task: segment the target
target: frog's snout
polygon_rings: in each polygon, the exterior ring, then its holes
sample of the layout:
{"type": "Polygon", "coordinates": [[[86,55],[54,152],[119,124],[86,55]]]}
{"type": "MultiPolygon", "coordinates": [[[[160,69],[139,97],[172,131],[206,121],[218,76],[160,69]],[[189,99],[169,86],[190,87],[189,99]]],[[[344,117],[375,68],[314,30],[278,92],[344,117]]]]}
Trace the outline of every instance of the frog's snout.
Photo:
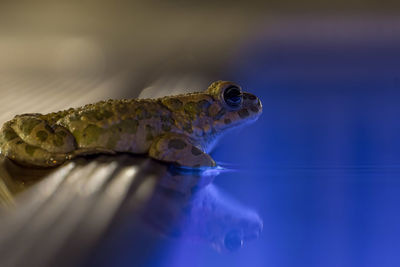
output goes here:
{"type": "Polygon", "coordinates": [[[245,108],[249,109],[255,115],[260,115],[262,112],[262,104],[259,98],[256,96],[252,94],[248,93],[243,93],[244,107],[245,108]]]}
{"type": "Polygon", "coordinates": [[[259,110],[260,114],[262,111],[262,104],[259,98],[257,98],[258,102],[257,100],[257,106],[259,110]]]}

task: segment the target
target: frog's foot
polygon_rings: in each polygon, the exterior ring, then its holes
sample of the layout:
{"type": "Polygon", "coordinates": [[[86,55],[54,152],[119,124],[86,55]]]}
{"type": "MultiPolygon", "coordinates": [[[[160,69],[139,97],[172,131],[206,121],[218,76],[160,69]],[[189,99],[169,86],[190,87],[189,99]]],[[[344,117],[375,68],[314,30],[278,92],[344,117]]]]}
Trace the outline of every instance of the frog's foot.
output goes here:
{"type": "Polygon", "coordinates": [[[45,150],[52,153],[67,153],[76,149],[76,142],[74,137],[67,129],[62,126],[53,124],[52,126],[44,119],[40,117],[40,114],[25,114],[21,115],[17,115],[6,127],[12,128],[21,139],[28,144],[45,150]]]}
{"type": "Polygon", "coordinates": [[[179,166],[192,168],[211,167],[215,167],[216,165],[215,161],[206,153],[193,144],[187,136],[179,134],[169,133],[161,136],[155,139],[150,148],[149,152],[149,156],[155,159],[175,164],[179,166]]]}
{"type": "Polygon", "coordinates": [[[24,115],[17,116],[12,120],[5,123],[0,131],[0,145],[2,154],[23,165],[49,167],[62,164],[68,158],[67,153],[75,148],[75,141],[69,132],[61,126],[56,126],[52,127],[44,120],[40,119],[39,114],[26,114],[24,115]]]}
{"type": "Polygon", "coordinates": [[[16,137],[9,141],[4,143],[1,147],[1,154],[22,165],[28,166],[51,167],[59,165],[63,163],[67,160],[66,154],[58,153],[52,153],[47,151],[43,149],[26,143],[19,137],[15,135],[16,137]]]}

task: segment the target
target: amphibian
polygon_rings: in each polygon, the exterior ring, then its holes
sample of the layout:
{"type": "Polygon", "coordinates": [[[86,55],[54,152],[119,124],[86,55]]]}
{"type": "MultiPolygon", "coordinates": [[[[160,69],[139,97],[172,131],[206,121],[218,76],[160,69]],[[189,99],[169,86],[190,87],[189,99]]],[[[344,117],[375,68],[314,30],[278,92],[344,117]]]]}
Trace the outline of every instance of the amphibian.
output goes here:
{"type": "Polygon", "coordinates": [[[2,154],[23,165],[47,167],[56,166],[76,156],[89,154],[125,152],[140,154],[147,153],[151,158],[185,167],[216,167],[215,161],[207,153],[220,135],[230,129],[256,120],[262,112],[262,106],[260,101],[256,96],[245,92],[235,83],[223,81],[213,82],[204,92],[191,93],[154,99],[131,99],[103,101],[85,106],[47,114],[34,113],[18,115],[3,125],[0,131],[0,148],[2,154]]]}

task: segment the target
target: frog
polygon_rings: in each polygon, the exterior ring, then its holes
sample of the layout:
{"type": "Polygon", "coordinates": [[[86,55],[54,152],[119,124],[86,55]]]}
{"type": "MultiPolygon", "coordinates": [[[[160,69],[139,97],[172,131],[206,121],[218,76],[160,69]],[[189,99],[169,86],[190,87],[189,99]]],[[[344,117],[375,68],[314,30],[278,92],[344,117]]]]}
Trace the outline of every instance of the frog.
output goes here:
{"type": "Polygon", "coordinates": [[[29,113],[17,115],[9,121],[5,122],[0,130],[0,153],[15,162],[24,166],[47,167],[56,167],[75,157],[102,153],[109,154],[123,153],[146,154],[151,158],[176,166],[186,168],[213,168],[218,166],[209,153],[217,141],[222,135],[230,130],[256,121],[262,113],[262,105],[260,99],[256,96],[243,90],[238,84],[228,81],[215,81],[203,91],[156,98],[138,99],[139,98],[105,100],[95,103],[46,114],[36,113],[29,113]]]}

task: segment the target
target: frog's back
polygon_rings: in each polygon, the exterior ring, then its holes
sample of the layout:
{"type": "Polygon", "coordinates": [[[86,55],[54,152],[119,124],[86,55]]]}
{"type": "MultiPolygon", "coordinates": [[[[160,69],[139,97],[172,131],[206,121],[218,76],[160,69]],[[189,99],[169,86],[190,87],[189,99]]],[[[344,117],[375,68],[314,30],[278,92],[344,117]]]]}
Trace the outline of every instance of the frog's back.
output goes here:
{"type": "Polygon", "coordinates": [[[62,116],[57,122],[69,130],[75,138],[78,148],[86,149],[91,148],[103,148],[118,152],[147,153],[152,141],[162,130],[172,126],[173,121],[165,118],[171,118],[170,111],[163,106],[158,100],[148,99],[140,100],[136,99],[130,100],[115,100],[103,101],[72,110],[62,116]]]}
{"type": "Polygon", "coordinates": [[[143,100],[131,100],[115,100],[103,101],[81,107],[43,115],[38,113],[18,115],[4,124],[0,132],[0,145],[1,153],[25,165],[50,166],[58,165],[68,159],[81,154],[92,154],[102,152],[118,152],[147,153],[153,139],[163,131],[172,127],[173,122],[170,118],[170,111],[164,107],[158,100],[149,99],[143,100]]]}

